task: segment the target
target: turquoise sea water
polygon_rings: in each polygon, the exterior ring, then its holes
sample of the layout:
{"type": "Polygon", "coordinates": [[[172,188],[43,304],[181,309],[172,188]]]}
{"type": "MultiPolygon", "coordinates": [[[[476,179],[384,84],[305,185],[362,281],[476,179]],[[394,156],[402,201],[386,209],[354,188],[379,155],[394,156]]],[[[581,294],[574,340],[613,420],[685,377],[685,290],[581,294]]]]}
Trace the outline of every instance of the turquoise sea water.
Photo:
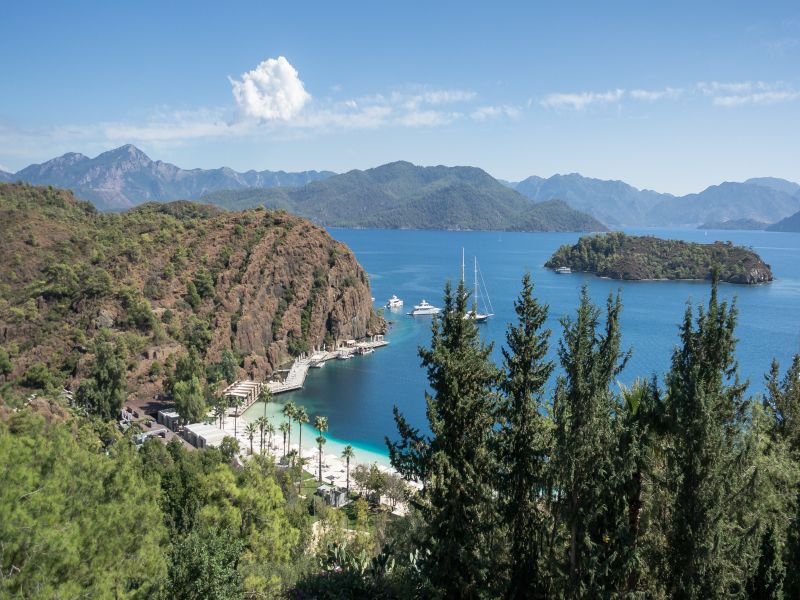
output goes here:
{"type": "MultiPolygon", "coordinates": [[[[582,274],[556,275],[542,266],[558,245],[575,242],[580,234],[557,233],[457,232],[331,229],[331,236],[347,244],[368,272],[377,306],[383,305],[394,292],[406,302],[402,310],[385,313],[390,325],[388,347],[347,361],[330,361],[323,369],[311,370],[302,391],[280,395],[268,409],[278,423],[281,405],[290,399],[307,408],[312,420],[317,413],[328,417],[330,426],[325,452],[339,455],[345,442],[354,444],[358,462],[387,462],[384,436],[396,436],[391,407],[396,404],[414,425],[425,428],[425,376],[416,349],[430,341],[430,317],[411,317],[404,314],[423,298],[440,307],[444,282],[460,278],[461,247],[466,250],[468,278],[471,282],[471,257],[476,254],[496,315],[479,328],[486,340],[495,342],[495,359],[499,362],[506,326],[514,319],[513,306],[524,271],[531,271],[538,299],[550,305],[551,353],[554,359],[560,332],[559,318],[576,310],[581,286],[587,282],[593,301],[602,305],[610,292],[621,290],[623,305],[622,323],[624,347],[633,349],[633,355],[619,381],[629,383],[637,377],[661,376],[668,369],[671,352],[677,342],[677,325],[682,319],[688,299],[694,304],[708,302],[708,282],[619,282],[582,274]]],[[[721,285],[721,296],[727,299],[737,298],[739,310],[737,354],[742,378],[749,378],[753,393],[763,390],[763,378],[774,356],[785,366],[800,349],[800,234],[753,232],[675,230],[629,230],[633,233],[702,242],[725,240],[753,247],[772,268],[777,281],[763,286],[721,285]]],[[[312,447],[316,432],[307,427],[303,432],[303,447],[312,447]]],[[[245,416],[263,415],[264,405],[255,405],[245,416]]]]}

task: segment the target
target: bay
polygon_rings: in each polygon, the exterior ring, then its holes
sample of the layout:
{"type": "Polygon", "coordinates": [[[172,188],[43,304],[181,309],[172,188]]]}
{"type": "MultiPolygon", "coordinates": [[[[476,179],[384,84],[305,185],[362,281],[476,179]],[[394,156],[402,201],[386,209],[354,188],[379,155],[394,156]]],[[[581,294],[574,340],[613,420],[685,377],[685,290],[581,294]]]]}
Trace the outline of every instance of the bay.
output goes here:
{"type": "MultiPolygon", "coordinates": [[[[513,303],[518,294],[523,273],[530,271],[534,280],[536,297],[550,306],[551,356],[555,361],[561,318],[575,313],[582,285],[587,285],[593,301],[603,306],[609,294],[620,291],[624,307],[621,319],[624,348],[633,350],[631,359],[619,379],[627,385],[638,377],[663,376],[678,338],[678,328],[689,301],[694,305],[708,302],[709,282],[626,282],[603,279],[584,274],[558,275],[542,266],[559,245],[576,242],[578,233],[531,233],[329,229],[332,236],[348,245],[369,274],[376,306],[382,306],[393,293],[406,301],[402,309],[384,312],[389,324],[389,347],[346,361],[329,361],[324,368],[311,370],[302,391],[281,395],[266,409],[278,421],[281,405],[289,400],[306,407],[312,419],[319,413],[330,419],[325,453],[340,454],[344,444],[351,443],[356,449],[357,461],[387,464],[385,438],[397,435],[391,409],[397,405],[413,425],[426,430],[425,403],[426,378],[416,348],[429,345],[431,318],[405,315],[422,298],[440,307],[445,281],[457,282],[460,276],[462,246],[467,257],[467,281],[472,281],[471,259],[476,256],[496,315],[479,327],[484,340],[494,343],[494,358],[498,362],[507,324],[514,320],[513,303]]],[[[625,230],[629,233],[708,243],[719,239],[751,247],[772,267],[776,280],[770,284],[755,286],[721,284],[721,298],[738,303],[737,352],[741,377],[749,379],[752,394],[763,391],[763,377],[775,357],[786,367],[795,353],[800,352],[800,234],[744,231],[625,230]]],[[[307,424],[303,434],[304,447],[312,447],[316,433],[307,424]]],[[[265,406],[254,405],[244,417],[262,415],[265,406]]]]}

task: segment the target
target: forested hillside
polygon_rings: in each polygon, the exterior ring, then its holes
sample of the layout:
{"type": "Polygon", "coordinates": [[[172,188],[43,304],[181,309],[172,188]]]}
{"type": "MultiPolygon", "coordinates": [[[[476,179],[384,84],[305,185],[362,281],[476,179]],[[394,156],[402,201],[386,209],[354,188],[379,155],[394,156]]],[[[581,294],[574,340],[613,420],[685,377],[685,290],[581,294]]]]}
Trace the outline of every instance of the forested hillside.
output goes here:
{"type": "Polygon", "coordinates": [[[605,226],[595,219],[558,201],[535,203],[503,185],[480,169],[469,167],[419,167],[406,162],[397,162],[364,171],[355,170],[298,188],[287,188],[210,193],[203,197],[202,201],[226,208],[235,209],[263,205],[269,208],[281,208],[328,226],[351,227],[476,230],[543,231],[606,231],[605,226]]]}
{"type": "Polygon", "coordinates": [[[125,363],[128,393],[144,399],[160,391],[171,366],[189,351],[208,367],[209,384],[219,379],[217,366],[226,363],[237,375],[263,378],[289,357],[326,342],[365,335],[383,326],[373,312],[368,278],[349,250],[318,227],[286,213],[257,210],[232,213],[190,202],[145,205],[123,214],[99,214],[91,204],[76,200],[69,191],[21,184],[1,184],[0,193],[0,345],[11,357],[10,375],[17,390],[58,389],[65,383],[78,382],[88,373],[99,340],[108,341],[125,363]]]}

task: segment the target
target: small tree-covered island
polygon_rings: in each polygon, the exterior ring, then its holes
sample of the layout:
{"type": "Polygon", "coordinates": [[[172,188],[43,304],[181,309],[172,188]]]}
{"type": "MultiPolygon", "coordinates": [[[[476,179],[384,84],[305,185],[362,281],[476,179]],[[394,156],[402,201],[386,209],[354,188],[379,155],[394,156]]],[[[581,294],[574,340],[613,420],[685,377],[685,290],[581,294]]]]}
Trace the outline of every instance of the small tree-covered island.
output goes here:
{"type": "Polygon", "coordinates": [[[770,267],[751,249],[719,241],[709,244],[703,244],[678,240],[667,240],[649,236],[633,236],[618,232],[581,237],[575,245],[562,245],[545,264],[546,268],[556,269],[567,266],[571,271],[592,273],[598,276],[624,280],[696,280],[711,279],[715,269],[718,273],[720,281],[741,284],[758,284],[773,281],[773,275],[770,267]]]}

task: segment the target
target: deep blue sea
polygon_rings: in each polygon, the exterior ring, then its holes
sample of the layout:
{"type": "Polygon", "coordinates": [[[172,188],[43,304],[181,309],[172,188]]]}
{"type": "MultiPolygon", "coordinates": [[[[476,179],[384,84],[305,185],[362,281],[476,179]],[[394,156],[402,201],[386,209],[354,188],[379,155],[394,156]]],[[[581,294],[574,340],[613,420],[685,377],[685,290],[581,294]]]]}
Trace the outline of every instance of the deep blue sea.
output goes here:
{"type": "MultiPolygon", "coordinates": [[[[423,298],[440,307],[444,282],[460,278],[461,247],[467,255],[467,282],[472,281],[471,260],[476,255],[496,316],[479,328],[486,340],[495,342],[495,357],[498,362],[507,324],[514,320],[513,303],[519,292],[521,279],[527,269],[533,276],[536,297],[550,306],[551,353],[554,360],[561,329],[558,319],[575,312],[582,284],[587,284],[594,302],[603,306],[609,293],[620,290],[624,307],[622,315],[623,347],[634,352],[619,381],[629,383],[638,377],[662,376],[667,369],[687,302],[707,303],[710,285],[706,282],[620,282],[581,274],[557,275],[542,266],[559,245],[576,242],[580,234],[572,233],[447,232],[435,231],[330,229],[331,235],[349,246],[369,275],[377,307],[395,293],[406,302],[402,310],[387,313],[390,345],[369,355],[345,361],[331,361],[322,369],[311,370],[302,391],[276,397],[278,405],[290,399],[306,407],[312,419],[317,413],[329,417],[328,452],[337,453],[344,442],[355,445],[359,462],[376,459],[385,462],[384,436],[396,436],[391,407],[397,405],[413,424],[425,429],[425,376],[416,348],[429,344],[431,317],[412,317],[404,314],[423,298]]],[[[772,267],[776,280],[771,284],[756,286],[722,284],[721,297],[738,302],[737,353],[742,378],[749,378],[753,394],[763,390],[763,377],[775,357],[786,367],[795,353],[800,352],[800,234],[732,231],[659,230],[628,230],[626,232],[702,242],[725,240],[751,247],[772,267]]],[[[302,435],[311,447],[315,433],[310,430],[302,435]]]]}

